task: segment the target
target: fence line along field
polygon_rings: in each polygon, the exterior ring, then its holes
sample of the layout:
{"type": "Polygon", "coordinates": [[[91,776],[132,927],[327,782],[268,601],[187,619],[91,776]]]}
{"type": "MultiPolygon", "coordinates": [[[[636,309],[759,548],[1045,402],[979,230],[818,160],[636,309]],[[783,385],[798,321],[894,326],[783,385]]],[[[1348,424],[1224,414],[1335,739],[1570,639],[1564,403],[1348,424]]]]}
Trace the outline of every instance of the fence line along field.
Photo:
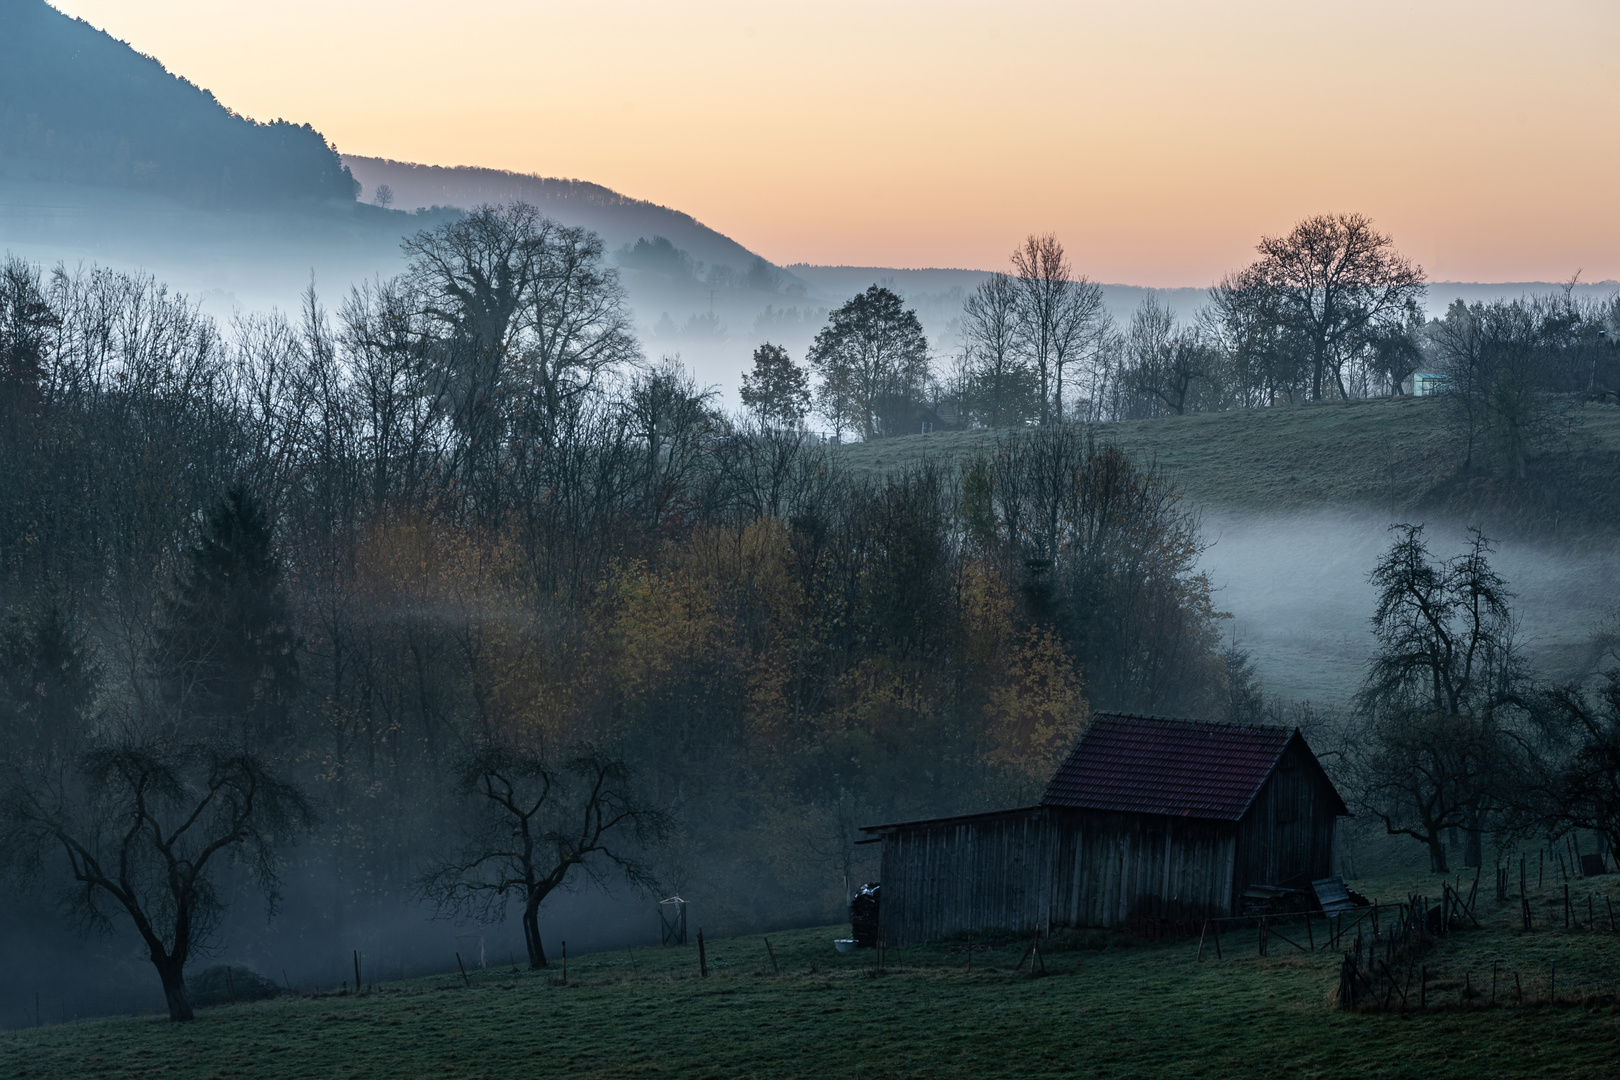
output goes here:
{"type": "MultiPolygon", "coordinates": [[[[1538,889],[1532,872],[1528,892],[1534,929],[1524,933],[1516,881],[1503,901],[1486,874],[1473,903],[1480,925],[1437,933],[1419,961],[1427,977],[1422,1006],[1415,981],[1405,1006],[1340,1008],[1339,989],[1347,935],[1330,945],[1318,915],[1312,950],[1283,943],[1303,928],[1276,927],[1260,956],[1260,930],[1253,924],[1227,924],[1216,943],[1213,935],[1153,941],[1102,931],[1063,932],[1044,941],[1032,976],[1029,940],[1011,934],[967,936],[920,946],[838,954],[831,944],[843,926],[789,932],[705,941],[708,975],[700,975],[696,945],[594,954],[539,972],[499,967],[350,989],[332,987],[255,1004],[204,1009],[189,1026],[143,1017],[14,1031],[0,1046],[0,1073],[10,1077],[499,1077],[564,1074],[577,1077],[936,1076],[1278,1077],[1291,1076],[1444,1077],[1591,1077],[1611,1075],[1620,1051],[1620,940],[1606,916],[1620,878],[1606,876],[1569,881],[1575,918],[1564,929],[1564,881],[1549,879],[1538,889]]],[[[1418,893],[1439,908],[1438,879],[1428,875],[1352,882],[1387,906],[1381,934],[1389,930],[1395,903],[1418,893]]],[[[1471,875],[1454,884],[1467,896],[1471,875]]]]}

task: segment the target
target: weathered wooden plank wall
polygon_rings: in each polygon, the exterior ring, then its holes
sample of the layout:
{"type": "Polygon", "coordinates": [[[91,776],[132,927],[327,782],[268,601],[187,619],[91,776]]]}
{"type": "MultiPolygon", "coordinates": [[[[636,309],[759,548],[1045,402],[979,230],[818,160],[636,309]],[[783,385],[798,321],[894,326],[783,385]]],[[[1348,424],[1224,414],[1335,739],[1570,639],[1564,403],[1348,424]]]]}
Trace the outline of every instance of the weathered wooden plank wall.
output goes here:
{"type": "Polygon", "coordinates": [[[1230,826],[1192,819],[1040,808],[981,818],[903,826],[885,836],[881,877],[883,888],[880,917],[886,939],[899,946],[992,927],[1031,932],[1038,926],[1116,926],[1141,915],[1184,920],[1230,912],[1234,839],[1230,826]]]}
{"type": "Polygon", "coordinates": [[[1298,744],[1287,752],[1238,826],[1235,888],[1237,892],[1256,884],[1304,887],[1311,881],[1333,874],[1334,833],[1337,819],[1335,797],[1317,770],[1308,768],[1298,744]]]}
{"type": "Polygon", "coordinates": [[[958,931],[995,927],[1024,931],[1044,924],[1052,883],[1054,837],[1048,810],[1039,808],[985,818],[905,826],[885,836],[882,855],[880,921],[887,942],[905,945],[947,936],[958,931]]]}
{"type": "Polygon", "coordinates": [[[1232,894],[1232,865],[1234,842],[1231,828],[1215,822],[1157,816],[1072,811],[1071,838],[1065,845],[1073,854],[1072,885],[1064,918],[1053,920],[1058,925],[1105,927],[1120,925],[1140,915],[1180,920],[1228,913],[1232,894]]]}
{"type": "Polygon", "coordinates": [[[905,945],[993,927],[1024,932],[1048,926],[1114,927],[1141,916],[1186,920],[1237,913],[1242,890],[1257,884],[1305,887],[1311,880],[1331,875],[1338,800],[1297,739],[1262,787],[1240,822],[1042,806],[980,816],[888,826],[883,835],[881,925],[890,944],[905,945]]]}

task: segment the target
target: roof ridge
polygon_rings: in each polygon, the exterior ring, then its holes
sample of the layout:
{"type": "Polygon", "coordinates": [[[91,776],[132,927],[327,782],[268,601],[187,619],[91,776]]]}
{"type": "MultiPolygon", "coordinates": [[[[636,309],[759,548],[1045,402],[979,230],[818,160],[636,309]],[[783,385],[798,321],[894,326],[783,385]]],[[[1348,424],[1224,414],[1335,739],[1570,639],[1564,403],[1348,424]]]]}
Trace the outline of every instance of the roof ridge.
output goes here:
{"type": "Polygon", "coordinates": [[[1115,712],[1097,713],[1047,785],[1042,804],[1237,820],[1244,814],[1293,740],[1303,737],[1297,727],[1190,719],[1115,712]]]}

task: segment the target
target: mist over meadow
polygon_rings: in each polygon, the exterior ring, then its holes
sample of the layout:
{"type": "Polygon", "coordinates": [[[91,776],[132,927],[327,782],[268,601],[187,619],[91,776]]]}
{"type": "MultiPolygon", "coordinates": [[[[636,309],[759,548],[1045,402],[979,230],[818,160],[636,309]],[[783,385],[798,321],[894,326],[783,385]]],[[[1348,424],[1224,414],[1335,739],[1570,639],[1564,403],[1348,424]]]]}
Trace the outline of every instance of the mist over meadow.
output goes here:
{"type": "Polygon", "coordinates": [[[251,121],[117,40],[31,0],[0,0],[0,846],[11,887],[0,902],[1,1026],[136,1011],[191,1019],[203,971],[224,963],[299,993],[462,969],[550,969],[562,956],[660,941],[659,901],[678,893],[709,937],[838,924],[879,866],[861,825],[1032,805],[1096,714],[1119,712],[1304,728],[1356,813],[1355,859],[1440,873],[1535,837],[1620,841],[1620,811],[1601,792],[1620,738],[1620,684],[1610,678],[1620,493],[1620,295],[1612,283],[1439,284],[1366,214],[1324,211],[1263,237],[1218,280],[1173,290],[1099,282],[1059,235],[1034,228],[991,270],[777,265],[685,213],[583,182],[345,155],[308,124],[251,121]]]}

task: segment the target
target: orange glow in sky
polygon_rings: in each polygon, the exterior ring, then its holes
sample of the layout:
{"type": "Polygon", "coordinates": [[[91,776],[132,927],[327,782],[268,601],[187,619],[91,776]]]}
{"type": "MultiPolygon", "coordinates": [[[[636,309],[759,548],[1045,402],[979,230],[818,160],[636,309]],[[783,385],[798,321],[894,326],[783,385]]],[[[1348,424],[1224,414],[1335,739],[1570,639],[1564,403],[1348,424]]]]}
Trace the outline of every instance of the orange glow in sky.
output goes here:
{"type": "Polygon", "coordinates": [[[1365,211],[1437,280],[1503,281],[1620,278],[1620,7],[1616,0],[1517,2],[1174,0],[1115,2],[810,0],[806,3],[492,0],[58,0],[57,6],[129,42],[249,116],[310,121],[345,152],[582,178],[686,211],[776,262],[999,268],[1024,233],[1054,230],[1093,279],[1163,286],[1202,285],[1251,257],[1255,240],[1313,212],[1365,211]]]}

